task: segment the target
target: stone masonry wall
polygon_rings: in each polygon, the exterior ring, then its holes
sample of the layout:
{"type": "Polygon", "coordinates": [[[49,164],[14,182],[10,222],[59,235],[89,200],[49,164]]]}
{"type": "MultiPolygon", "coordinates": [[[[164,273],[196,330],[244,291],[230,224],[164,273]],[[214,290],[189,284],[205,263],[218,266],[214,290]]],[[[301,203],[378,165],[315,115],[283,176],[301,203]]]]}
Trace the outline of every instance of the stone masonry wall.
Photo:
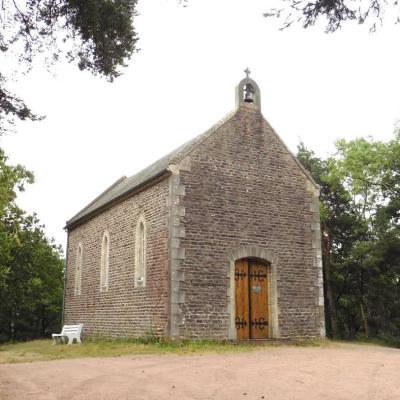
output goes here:
{"type": "Polygon", "coordinates": [[[168,334],[169,275],[168,270],[168,210],[169,178],[164,180],[105,211],[72,230],[69,234],[69,240],[64,323],[84,323],[84,336],[121,337],[135,337],[147,335],[156,335],[163,336],[168,334]],[[135,247],[135,235],[137,220],[143,212],[147,229],[147,264],[146,287],[134,287],[135,247]],[[109,277],[108,291],[100,293],[100,266],[102,238],[106,228],[110,236],[109,277]],[[78,242],[82,243],[83,255],[81,295],[74,295],[75,269],[78,242]]]}
{"type": "Polygon", "coordinates": [[[227,273],[229,266],[228,251],[241,246],[258,246],[276,254],[279,261],[276,266],[278,317],[280,337],[301,338],[319,337],[321,333],[320,283],[315,236],[317,213],[315,206],[315,191],[309,189],[310,181],[257,109],[242,106],[234,116],[221,126],[188,155],[191,170],[181,170],[179,174],[180,183],[185,195],[180,197],[180,204],[184,209],[179,222],[184,232],[179,242],[180,250],[184,255],[180,268],[183,275],[179,287],[180,293],[184,300],[180,305],[181,317],[175,331],[176,335],[195,338],[226,338],[229,323],[227,309],[227,273]]]}

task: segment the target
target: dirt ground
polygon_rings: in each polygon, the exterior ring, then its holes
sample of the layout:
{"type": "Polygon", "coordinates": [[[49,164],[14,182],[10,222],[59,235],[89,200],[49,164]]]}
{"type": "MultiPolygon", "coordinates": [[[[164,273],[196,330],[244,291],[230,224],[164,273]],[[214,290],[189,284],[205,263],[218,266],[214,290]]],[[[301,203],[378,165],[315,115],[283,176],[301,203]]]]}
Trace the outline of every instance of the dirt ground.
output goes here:
{"type": "Polygon", "coordinates": [[[352,400],[385,399],[400,400],[400,350],[370,346],[342,345],[337,348],[262,347],[253,352],[212,355],[183,356],[177,355],[149,356],[135,356],[37,362],[26,364],[0,364],[0,399],[22,400],[27,399],[115,399],[156,400],[171,399],[177,400],[204,399],[230,400],[234,399],[311,400],[347,399],[352,400]]]}

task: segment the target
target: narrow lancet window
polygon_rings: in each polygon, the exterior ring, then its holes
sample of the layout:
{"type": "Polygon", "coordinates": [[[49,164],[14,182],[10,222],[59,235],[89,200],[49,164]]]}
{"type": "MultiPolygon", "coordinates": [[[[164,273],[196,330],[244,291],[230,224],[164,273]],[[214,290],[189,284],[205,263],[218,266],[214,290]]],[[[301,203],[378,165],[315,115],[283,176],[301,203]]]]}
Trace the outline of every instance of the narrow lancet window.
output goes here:
{"type": "Polygon", "coordinates": [[[110,241],[108,232],[105,232],[103,236],[102,243],[101,257],[100,280],[100,291],[103,292],[108,290],[109,272],[109,253],[110,241]]]}
{"type": "Polygon", "coordinates": [[[146,284],[146,226],[145,221],[143,216],[141,216],[138,221],[136,229],[135,248],[135,287],[144,287],[146,284]]]}
{"type": "Polygon", "coordinates": [[[83,257],[82,250],[82,245],[83,244],[79,243],[78,246],[76,258],[75,271],[75,285],[74,292],[75,296],[80,295],[81,293],[81,285],[82,265],[82,261],[83,257]]]}

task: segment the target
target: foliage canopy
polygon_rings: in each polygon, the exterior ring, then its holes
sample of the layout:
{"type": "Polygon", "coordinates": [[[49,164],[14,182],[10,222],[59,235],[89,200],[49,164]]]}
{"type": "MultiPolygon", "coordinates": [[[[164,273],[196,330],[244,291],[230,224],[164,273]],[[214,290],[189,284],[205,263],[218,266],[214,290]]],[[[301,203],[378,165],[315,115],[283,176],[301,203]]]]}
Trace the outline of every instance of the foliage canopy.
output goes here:
{"type": "MultiPolygon", "coordinates": [[[[42,53],[46,54],[47,63],[56,62],[62,55],[70,61],[76,61],[79,68],[105,77],[111,81],[121,73],[121,68],[136,50],[137,37],[133,25],[137,0],[0,0],[0,56],[10,52],[15,52],[14,56],[29,69],[35,57],[42,53]]],[[[29,119],[34,120],[39,118],[30,109],[19,97],[6,89],[7,79],[6,73],[0,70],[0,134],[4,133],[7,125],[14,123],[16,119],[29,119]]]]}
{"type": "Polygon", "coordinates": [[[336,143],[337,153],[327,159],[318,158],[302,144],[298,147],[298,159],[321,186],[321,225],[323,249],[323,264],[328,333],[334,337],[353,338],[360,335],[391,338],[400,336],[400,136],[398,132],[392,140],[386,143],[370,139],[340,140],[336,143]]]}
{"type": "Polygon", "coordinates": [[[400,22],[400,8],[398,0],[354,0],[352,1],[346,0],[281,0],[282,7],[271,9],[264,14],[267,17],[271,17],[284,18],[282,29],[287,28],[295,22],[300,23],[305,28],[315,25],[317,21],[324,20],[326,23],[326,32],[333,32],[341,28],[343,24],[352,21],[356,22],[359,24],[368,23],[372,31],[376,30],[378,24],[382,24],[385,14],[392,12],[394,16],[395,23],[400,22]]]}
{"type": "Polygon", "coordinates": [[[26,215],[15,203],[17,192],[23,190],[25,184],[33,182],[33,174],[20,165],[10,166],[4,153],[0,148],[0,317],[0,341],[41,337],[59,326],[61,313],[64,263],[61,249],[51,241],[47,239],[44,233],[44,227],[40,225],[36,215],[26,215]]]}

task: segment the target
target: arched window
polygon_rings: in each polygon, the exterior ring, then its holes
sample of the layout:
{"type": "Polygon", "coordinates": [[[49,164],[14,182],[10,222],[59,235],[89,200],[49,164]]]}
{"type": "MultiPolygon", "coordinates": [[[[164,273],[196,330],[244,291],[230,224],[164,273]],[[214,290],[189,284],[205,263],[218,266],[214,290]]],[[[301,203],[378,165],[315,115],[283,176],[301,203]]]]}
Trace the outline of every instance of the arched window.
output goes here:
{"type": "Polygon", "coordinates": [[[76,295],[80,295],[81,293],[81,284],[82,264],[83,257],[82,250],[82,244],[80,243],[79,242],[78,246],[76,258],[75,271],[75,285],[74,294],[76,295]]]}
{"type": "Polygon", "coordinates": [[[109,266],[109,253],[110,241],[108,232],[106,231],[103,236],[102,242],[101,257],[100,280],[100,290],[101,292],[109,290],[108,289],[109,266]]]}
{"type": "Polygon", "coordinates": [[[135,248],[135,287],[144,287],[146,284],[146,225],[145,220],[143,214],[139,219],[136,227],[135,248]]]}

